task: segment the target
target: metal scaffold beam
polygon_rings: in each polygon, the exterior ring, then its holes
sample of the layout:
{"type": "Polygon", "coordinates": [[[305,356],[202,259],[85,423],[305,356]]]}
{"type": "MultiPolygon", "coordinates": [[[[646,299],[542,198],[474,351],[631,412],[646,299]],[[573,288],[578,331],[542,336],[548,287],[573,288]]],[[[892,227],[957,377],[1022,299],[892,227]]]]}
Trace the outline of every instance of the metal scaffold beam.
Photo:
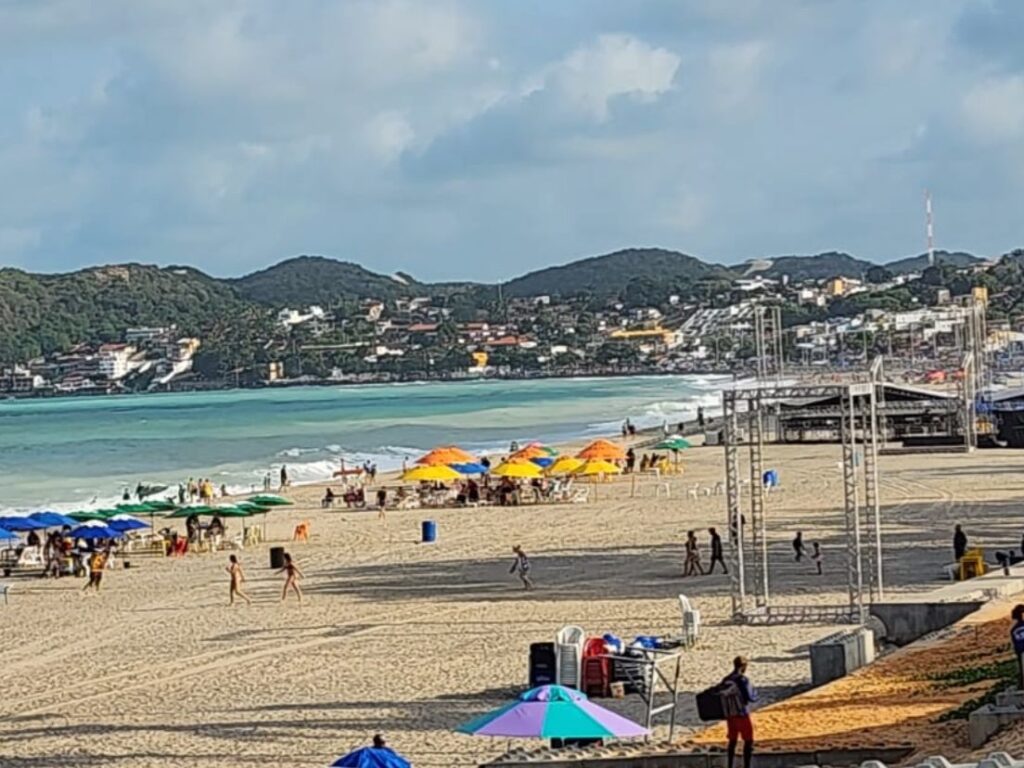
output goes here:
{"type": "Polygon", "coordinates": [[[734,619],[740,619],[746,614],[746,590],[743,545],[744,531],[741,523],[740,486],[738,452],[739,443],[737,405],[734,393],[730,391],[723,391],[723,420],[724,424],[723,443],[725,454],[726,482],[727,528],[730,547],[730,570],[729,574],[732,600],[732,613],[734,619]]]}

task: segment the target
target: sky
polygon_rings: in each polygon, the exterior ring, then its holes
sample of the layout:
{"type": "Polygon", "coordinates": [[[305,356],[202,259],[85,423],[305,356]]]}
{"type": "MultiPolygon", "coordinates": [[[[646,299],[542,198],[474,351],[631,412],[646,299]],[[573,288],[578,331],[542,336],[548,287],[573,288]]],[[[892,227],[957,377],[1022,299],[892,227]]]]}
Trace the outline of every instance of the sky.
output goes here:
{"type": "Polygon", "coordinates": [[[898,3],[827,0],[287,0],[0,0],[0,264],[47,272],[125,261],[192,265],[218,276],[243,274],[297,254],[318,254],[354,261],[380,272],[406,271],[423,280],[492,280],[625,247],[657,245],[721,263],[836,249],[883,262],[925,250],[924,189],[932,191],[937,247],[994,256],[1024,244],[1024,6],[1019,0],[904,0],[898,3]]]}

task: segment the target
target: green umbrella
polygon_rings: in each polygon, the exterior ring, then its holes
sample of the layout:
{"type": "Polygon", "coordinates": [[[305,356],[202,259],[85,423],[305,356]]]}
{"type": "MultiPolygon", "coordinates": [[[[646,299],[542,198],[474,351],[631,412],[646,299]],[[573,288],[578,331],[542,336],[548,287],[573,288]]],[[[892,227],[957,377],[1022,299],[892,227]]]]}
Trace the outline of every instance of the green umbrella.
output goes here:
{"type": "Polygon", "coordinates": [[[265,494],[250,498],[248,501],[257,505],[267,507],[293,505],[293,502],[283,497],[269,494],[265,494]]]}
{"type": "Polygon", "coordinates": [[[252,514],[265,514],[270,511],[270,507],[257,504],[250,501],[243,501],[235,505],[238,509],[242,509],[252,514]]]}
{"type": "Polygon", "coordinates": [[[99,520],[104,521],[113,515],[121,513],[123,510],[115,509],[97,509],[93,510],[82,510],[69,513],[68,516],[80,522],[95,520],[99,520]]]}
{"type": "Polygon", "coordinates": [[[173,501],[165,500],[151,500],[144,502],[144,505],[157,512],[174,510],[176,506],[173,501]]]}
{"type": "Polygon", "coordinates": [[[676,451],[692,447],[691,443],[681,436],[674,435],[666,438],[654,446],[654,449],[659,450],[671,450],[676,451]]]}
{"type": "Polygon", "coordinates": [[[186,518],[195,515],[209,515],[216,514],[216,508],[205,505],[192,505],[179,507],[167,517],[170,518],[186,518]]]}

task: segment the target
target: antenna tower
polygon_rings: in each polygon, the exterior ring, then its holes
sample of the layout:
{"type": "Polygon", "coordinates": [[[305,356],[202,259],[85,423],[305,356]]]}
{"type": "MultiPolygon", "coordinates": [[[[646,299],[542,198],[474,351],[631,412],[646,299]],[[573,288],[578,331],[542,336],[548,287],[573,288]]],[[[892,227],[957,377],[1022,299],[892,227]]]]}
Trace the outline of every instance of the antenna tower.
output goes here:
{"type": "Polygon", "coordinates": [[[925,195],[926,225],[928,261],[929,266],[934,266],[935,262],[933,218],[932,203],[930,191],[926,190],[925,195]]]}

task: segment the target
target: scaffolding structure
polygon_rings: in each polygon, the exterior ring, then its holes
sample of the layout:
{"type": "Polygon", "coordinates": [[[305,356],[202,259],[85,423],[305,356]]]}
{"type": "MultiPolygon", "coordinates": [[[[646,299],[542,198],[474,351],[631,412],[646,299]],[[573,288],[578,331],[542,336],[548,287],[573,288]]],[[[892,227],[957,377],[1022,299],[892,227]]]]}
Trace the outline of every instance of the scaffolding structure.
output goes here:
{"type": "Polygon", "coordinates": [[[759,381],[766,381],[773,376],[778,383],[784,375],[784,358],[783,329],[781,315],[781,309],[778,305],[768,306],[761,305],[756,307],[754,314],[754,324],[755,346],[757,365],[757,377],[759,381]]]}
{"type": "Polygon", "coordinates": [[[856,383],[823,385],[768,385],[722,391],[724,428],[723,445],[725,454],[727,525],[730,540],[732,613],[735,621],[751,623],[768,623],[782,621],[840,621],[863,623],[866,618],[866,602],[884,595],[878,470],[879,424],[877,396],[881,386],[882,366],[879,358],[871,367],[868,380],[856,383]],[[765,511],[767,487],[764,478],[764,418],[766,411],[781,401],[829,397],[840,398],[845,537],[848,602],[843,606],[778,606],[772,605],[767,521],[765,511]],[[740,471],[740,447],[747,446],[750,479],[745,482],[740,471]],[[864,532],[870,532],[869,545],[863,543],[864,532]],[[746,488],[748,505],[741,503],[746,488]]]}

